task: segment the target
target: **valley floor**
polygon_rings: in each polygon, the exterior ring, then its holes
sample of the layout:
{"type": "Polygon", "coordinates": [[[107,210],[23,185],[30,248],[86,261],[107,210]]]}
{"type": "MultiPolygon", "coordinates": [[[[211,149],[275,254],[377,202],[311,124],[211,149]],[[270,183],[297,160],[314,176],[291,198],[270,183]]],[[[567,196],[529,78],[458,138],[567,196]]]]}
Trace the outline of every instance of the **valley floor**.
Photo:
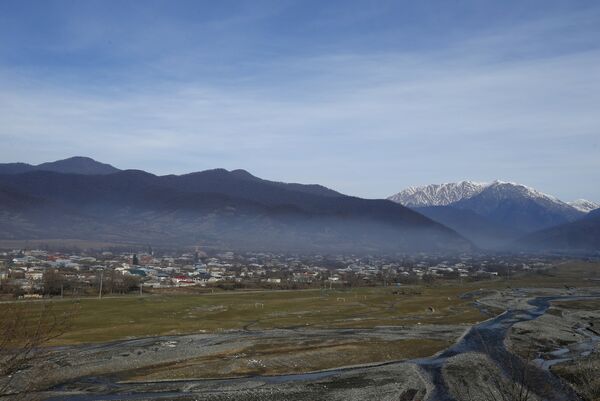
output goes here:
{"type": "Polygon", "coordinates": [[[20,373],[14,382],[14,387],[34,385],[36,398],[52,401],[147,400],[450,400],[504,400],[507,391],[527,391],[527,400],[593,400],[593,384],[576,381],[586,372],[600,373],[598,352],[600,317],[600,288],[556,285],[566,280],[559,271],[542,285],[516,288],[500,282],[440,286],[436,288],[368,288],[342,292],[303,291],[275,293],[232,294],[83,301],[72,330],[60,339],[43,363],[20,373]],[[146,329],[136,323],[137,319],[147,322],[146,329]],[[152,328],[153,316],[159,324],[152,328]]]}

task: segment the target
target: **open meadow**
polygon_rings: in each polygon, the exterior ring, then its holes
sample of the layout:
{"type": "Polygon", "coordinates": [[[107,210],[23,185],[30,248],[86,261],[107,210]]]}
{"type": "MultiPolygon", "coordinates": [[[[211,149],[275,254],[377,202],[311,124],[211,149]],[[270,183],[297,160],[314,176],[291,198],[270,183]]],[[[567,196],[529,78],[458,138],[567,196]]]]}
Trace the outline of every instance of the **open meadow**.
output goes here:
{"type": "Polygon", "coordinates": [[[130,296],[99,299],[91,298],[74,301],[66,300],[54,302],[54,312],[59,313],[75,308],[76,312],[69,329],[65,334],[54,340],[53,345],[104,342],[139,337],[201,333],[216,333],[235,330],[253,331],[275,329],[308,328],[371,328],[379,326],[430,324],[470,324],[486,318],[473,304],[471,299],[463,299],[460,295],[471,288],[443,285],[436,287],[387,287],[359,288],[343,290],[317,290],[237,292],[233,291],[199,295],[150,295],[139,297],[130,296]]]}
{"type": "MultiPolygon", "coordinates": [[[[46,386],[88,376],[110,375],[124,385],[137,386],[167,381],[252,377],[304,373],[353,366],[365,366],[428,357],[449,348],[475,324],[500,314],[504,309],[527,308],[526,300],[538,296],[590,291],[599,285],[597,264],[570,261],[540,272],[521,272],[506,278],[465,282],[454,280],[439,280],[429,285],[407,285],[379,287],[254,291],[206,291],[195,293],[189,289],[182,293],[154,293],[136,296],[50,300],[12,303],[19,308],[25,308],[35,317],[35,310],[49,304],[51,315],[72,314],[63,334],[50,340],[50,350],[70,350],[67,360],[48,358],[48,366],[39,368],[46,376],[38,381],[46,386]]],[[[548,323],[540,332],[550,333],[555,323],[548,323]]],[[[518,347],[520,330],[512,338],[518,347]]]]}
{"type": "Polygon", "coordinates": [[[500,279],[465,282],[453,280],[440,281],[433,285],[295,290],[248,291],[216,291],[212,293],[153,294],[140,296],[70,299],[56,299],[52,302],[55,313],[76,310],[68,331],[53,341],[53,345],[105,342],[138,337],[200,333],[216,333],[231,330],[252,331],[283,328],[371,328],[379,326],[408,326],[420,324],[471,324],[487,318],[473,303],[473,296],[463,296],[469,292],[500,290],[512,287],[530,287],[557,288],[587,286],[600,283],[600,269],[593,263],[572,262],[562,264],[543,272],[514,274],[511,280],[500,279]]]}

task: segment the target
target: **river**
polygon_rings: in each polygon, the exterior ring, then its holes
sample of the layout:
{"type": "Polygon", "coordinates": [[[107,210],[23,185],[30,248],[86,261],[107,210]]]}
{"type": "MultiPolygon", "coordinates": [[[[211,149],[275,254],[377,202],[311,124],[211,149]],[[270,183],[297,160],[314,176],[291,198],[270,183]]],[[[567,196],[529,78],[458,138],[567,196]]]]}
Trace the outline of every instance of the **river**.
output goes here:
{"type": "MultiPolygon", "coordinates": [[[[433,385],[433,390],[429,396],[429,401],[455,401],[449,393],[442,372],[443,366],[450,357],[469,352],[477,352],[486,354],[510,377],[510,372],[524,368],[524,362],[506,349],[504,341],[510,328],[516,323],[535,319],[545,313],[553,300],[571,300],[597,298],[597,296],[554,296],[552,297],[536,297],[528,302],[531,308],[527,310],[508,310],[497,316],[473,326],[451,347],[431,357],[404,361],[395,361],[376,365],[377,367],[401,363],[412,363],[420,367],[428,376],[433,385]]],[[[83,394],[68,394],[71,388],[70,383],[55,387],[53,391],[64,394],[48,398],[44,401],[106,401],[163,400],[188,396],[193,397],[195,393],[186,391],[144,392],[134,392],[129,385],[119,383],[117,378],[103,376],[83,378],[77,381],[77,385],[86,384],[91,388],[103,389],[98,393],[94,391],[83,394]]],[[[235,379],[180,380],[183,388],[188,384],[213,386],[218,382],[229,384],[259,382],[272,385],[281,383],[310,382],[337,375],[343,372],[364,370],[370,367],[359,367],[355,368],[342,368],[312,373],[269,376],[258,376],[235,379]]],[[[554,362],[550,360],[535,364],[529,364],[527,368],[528,376],[528,383],[539,383],[544,390],[541,396],[548,401],[564,401],[579,400],[576,394],[547,369],[554,362]]],[[[566,361],[566,352],[557,352],[556,361],[566,361]]]]}

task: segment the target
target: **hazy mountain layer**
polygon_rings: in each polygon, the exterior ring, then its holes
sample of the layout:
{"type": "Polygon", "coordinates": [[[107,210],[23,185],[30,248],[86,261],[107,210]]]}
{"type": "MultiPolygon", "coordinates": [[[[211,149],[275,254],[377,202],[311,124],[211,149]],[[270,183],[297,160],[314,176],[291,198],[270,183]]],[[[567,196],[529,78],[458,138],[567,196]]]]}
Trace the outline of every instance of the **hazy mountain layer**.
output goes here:
{"type": "Polygon", "coordinates": [[[598,212],[594,211],[583,218],[576,221],[538,231],[522,238],[512,246],[516,248],[523,248],[559,252],[591,252],[600,253],[600,209],[598,212]]]}
{"type": "Polygon", "coordinates": [[[426,207],[413,208],[418,212],[454,230],[478,246],[485,249],[496,249],[504,246],[513,239],[523,235],[522,231],[493,221],[470,210],[464,209],[458,209],[452,206],[432,206],[426,207]]]}
{"type": "Polygon", "coordinates": [[[44,171],[0,175],[1,197],[0,238],[72,238],[122,242],[185,245],[198,244],[258,249],[380,252],[402,252],[434,250],[459,251],[470,249],[471,244],[452,230],[402,206],[386,200],[367,200],[343,195],[322,186],[280,183],[260,179],[240,170],[229,171],[219,169],[184,175],[156,176],[142,171],[130,170],[101,175],[68,174],[44,171]]]}
{"type": "Polygon", "coordinates": [[[108,174],[114,173],[120,170],[108,164],[98,162],[90,158],[77,156],[62,160],[44,163],[37,165],[32,165],[24,163],[6,163],[0,164],[0,174],[16,174],[34,171],[48,171],[64,173],[83,174],[87,175],[108,174]]]}
{"type": "Polygon", "coordinates": [[[456,202],[451,205],[457,208],[470,210],[496,223],[511,227],[524,232],[530,232],[575,220],[583,216],[582,212],[555,198],[520,184],[501,182],[494,182],[488,186],[480,193],[472,197],[456,202]]]}

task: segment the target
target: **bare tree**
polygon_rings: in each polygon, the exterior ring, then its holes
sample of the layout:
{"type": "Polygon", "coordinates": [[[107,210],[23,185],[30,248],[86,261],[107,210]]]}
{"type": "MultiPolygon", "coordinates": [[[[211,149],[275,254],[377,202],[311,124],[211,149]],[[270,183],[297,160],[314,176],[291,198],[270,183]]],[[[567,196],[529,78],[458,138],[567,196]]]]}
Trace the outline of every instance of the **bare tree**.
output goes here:
{"type": "Polygon", "coordinates": [[[600,356],[597,350],[591,354],[591,355],[563,365],[558,365],[552,369],[570,383],[582,399],[586,401],[600,401],[600,356]]]}
{"type": "Polygon", "coordinates": [[[480,335],[481,354],[472,354],[473,364],[468,373],[462,372],[456,368],[452,368],[448,371],[454,381],[453,389],[458,401],[532,401],[540,398],[553,399],[552,395],[559,387],[561,392],[569,392],[568,388],[561,382],[548,372],[544,371],[533,363],[536,353],[533,342],[526,344],[518,355],[504,349],[490,347],[480,335]]]}
{"type": "Polygon", "coordinates": [[[52,302],[15,302],[1,305],[0,320],[0,398],[7,397],[11,400],[19,400],[30,399],[30,394],[35,388],[35,384],[43,381],[39,374],[33,379],[24,374],[28,369],[43,362],[47,355],[47,349],[43,347],[54,339],[65,333],[69,326],[75,309],[70,306],[59,311],[52,302]]]}
{"type": "Polygon", "coordinates": [[[51,295],[62,295],[64,289],[65,281],[65,277],[63,273],[58,270],[54,269],[49,269],[44,272],[43,277],[43,288],[44,294],[51,295]]]}
{"type": "Polygon", "coordinates": [[[516,369],[505,372],[490,359],[483,354],[470,354],[469,369],[464,366],[448,367],[445,374],[450,382],[450,387],[457,401],[532,401],[534,398],[530,390],[530,384],[527,378],[527,369],[516,369]]]}

